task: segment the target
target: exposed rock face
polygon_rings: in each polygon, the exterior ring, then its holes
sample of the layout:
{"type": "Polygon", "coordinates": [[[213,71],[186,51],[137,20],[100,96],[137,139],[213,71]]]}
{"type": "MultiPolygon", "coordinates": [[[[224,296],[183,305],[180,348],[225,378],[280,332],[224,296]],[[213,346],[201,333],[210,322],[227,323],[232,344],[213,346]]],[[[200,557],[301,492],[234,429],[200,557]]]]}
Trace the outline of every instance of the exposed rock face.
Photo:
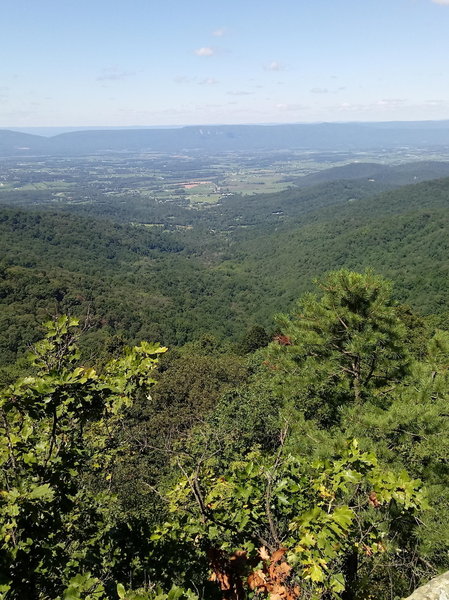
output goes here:
{"type": "Polygon", "coordinates": [[[447,572],[431,580],[430,582],[414,591],[412,595],[405,600],[449,600],[449,572],[447,572]]]}

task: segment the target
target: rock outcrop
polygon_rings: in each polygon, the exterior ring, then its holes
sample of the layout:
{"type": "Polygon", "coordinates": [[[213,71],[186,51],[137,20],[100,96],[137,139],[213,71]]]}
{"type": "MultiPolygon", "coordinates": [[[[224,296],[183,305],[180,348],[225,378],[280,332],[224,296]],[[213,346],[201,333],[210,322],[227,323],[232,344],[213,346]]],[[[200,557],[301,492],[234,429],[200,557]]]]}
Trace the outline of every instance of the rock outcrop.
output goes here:
{"type": "Polygon", "coordinates": [[[406,600],[449,600],[449,572],[447,572],[431,580],[426,584],[415,590],[406,600]]]}

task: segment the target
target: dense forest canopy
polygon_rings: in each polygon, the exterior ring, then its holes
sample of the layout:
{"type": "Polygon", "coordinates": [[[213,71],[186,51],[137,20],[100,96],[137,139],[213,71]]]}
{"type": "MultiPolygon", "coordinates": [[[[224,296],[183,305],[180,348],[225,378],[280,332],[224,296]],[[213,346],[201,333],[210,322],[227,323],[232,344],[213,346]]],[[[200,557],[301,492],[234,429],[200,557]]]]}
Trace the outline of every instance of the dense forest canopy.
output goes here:
{"type": "Polygon", "coordinates": [[[342,266],[360,270],[370,266],[394,280],[396,298],[415,307],[418,313],[437,315],[441,325],[446,321],[448,288],[447,229],[447,204],[449,197],[449,179],[439,179],[393,190],[373,197],[363,193],[355,200],[356,189],[352,183],[338,182],[303,191],[291,190],[275,195],[250,196],[246,201],[231,198],[227,206],[204,209],[190,228],[175,228],[167,221],[167,226],[153,227],[114,223],[99,217],[75,216],[65,212],[0,208],[1,277],[0,282],[2,365],[12,364],[38,336],[40,323],[58,312],[90,316],[91,326],[85,340],[86,351],[94,355],[118,337],[128,343],[135,343],[142,339],[159,339],[168,344],[183,344],[206,332],[237,341],[253,326],[271,327],[273,313],[291,307],[294,299],[309,289],[313,277],[342,266]],[[283,211],[284,221],[268,219],[275,209],[283,211]],[[240,223],[239,227],[229,229],[229,223],[240,223]],[[221,217],[224,228],[217,229],[221,217]]]}
{"type": "Polygon", "coordinates": [[[83,366],[77,346],[82,331],[77,320],[64,317],[47,324],[46,338],[34,345],[27,377],[4,389],[1,396],[2,528],[1,590],[4,598],[88,598],[219,597],[239,599],[254,595],[287,598],[366,598],[374,584],[377,597],[389,598],[404,594],[427,573],[446,566],[447,544],[443,526],[447,518],[447,358],[449,335],[430,326],[392,300],[390,284],[370,271],[363,274],[342,270],[329,274],[320,282],[319,295],[306,294],[290,316],[280,316],[274,341],[242,357],[208,337],[186,346],[166,362],[166,348],[146,343],[124,351],[98,369],[83,366]]]}
{"type": "MultiPolygon", "coordinates": [[[[435,573],[448,568],[448,363],[449,345],[448,166],[444,159],[407,162],[401,148],[388,165],[333,155],[329,149],[311,157],[289,151],[238,156],[118,156],[69,158],[7,156],[0,171],[0,374],[2,382],[0,400],[0,599],[79,600],[201,600],[398,599],[435,573]]],[[[86,132],[78,138],[97,144],[105,133],[86,132]]],[[[194,129],[169,135],[197,135],[194,129]]],[[[137,132],[134,143],[151,132],[137,132]]]]}

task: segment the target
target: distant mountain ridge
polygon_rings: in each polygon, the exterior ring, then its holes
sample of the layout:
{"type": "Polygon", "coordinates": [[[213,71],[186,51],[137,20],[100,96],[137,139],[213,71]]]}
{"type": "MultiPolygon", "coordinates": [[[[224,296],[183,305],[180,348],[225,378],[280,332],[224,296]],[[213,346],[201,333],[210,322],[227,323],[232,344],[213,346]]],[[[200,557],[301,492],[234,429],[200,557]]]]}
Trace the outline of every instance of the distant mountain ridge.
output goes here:
{"type": "Polygon", "coordinates": [[[300,187],[309,187],[319,184],[341,180],[367,180],[374,183],[380,183],[397,186],[420,182],[449,176],[449,162],[445,161],[413,161],[405,164],[395,165],[387,165],[376,163],[354,162],[346,165],[334,167],[301,177],[293,177],[288,180],[300,187]]]}
{"type": "Polygon", "coordinates": [[[232,151],[321,150],[337,151],[346,150],[392,149],[406,146],[429,148],[427,147],[449,146],[449,121],[430,121],[424,122],[291,124],[281,125],[235,125],[191,126],[169,129],[101,130],[86,130],[64,133],[51,137],[46,137],[7,130],[0,130],[0,156],[54,155],[67,156],[119,152],[164,152],[197,151],[211,152],[232,151]]]}

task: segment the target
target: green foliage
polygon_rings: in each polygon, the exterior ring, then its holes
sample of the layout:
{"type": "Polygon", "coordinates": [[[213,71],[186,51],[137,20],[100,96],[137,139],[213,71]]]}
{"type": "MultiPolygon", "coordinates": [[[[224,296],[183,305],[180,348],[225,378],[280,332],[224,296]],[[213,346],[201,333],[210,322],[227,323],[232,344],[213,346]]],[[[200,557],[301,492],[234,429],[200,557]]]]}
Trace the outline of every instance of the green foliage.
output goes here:
{"type": "MultiPolygon", "coordinates": [[[[0,462],[1,466],[0,525],[1,537],[0,582],[10,590],[8,598],[51,598],[71,579],[67,598],[73,598],[78,585],[90,589],[87,575],[71,581],[74,574],[93,569],[104,577],[114,563],[116,550],[112,541],[114,497],[107,493],[107,485],[115,458],[120,449],[112,444],[114,430],[121,427],[121,416],[137,394],[146,394],[154,382],[151,373],[165,348],[145,343],[125,351],[123,356],[108,363],[102,372],[76,365],[78,358],[76,343],[76,320],[63,317],[46,325],[48,335],[33,348],[32,360],[38,374],[22,379],[2,392],[0,400],[0,462]],[[86,485],[89,477],[101,478],[105,484],[97,494],[86,485]]],[[[94,586],[95,590],[85,597],[95,599],[102,589],[94,586]]]]}
{"type": "Polygon", "coordinates": [[[253,352],[262,347],[266,346],[271,340],[271,338],[263,327],[256,325],[249,329],[245,334],[240,342],[239,347],[240,351],[244,354],[248,354],[253,352]]]}
{"type": "Polygon", "coordinates": [[[406,473],[396,474],[384,470],[373,455],[361,452],[355,440],[337,457],[325,462],[319,461],[311,465],[306,460],[290,455],[265,456],[254,452],[234,462],[223,472],[216,467],[216,461],[206,461],[187,472],[187,464],[182,467],[183,476],[168,494],[171,517],[152,537],[155,541],[169,537],[177,541],[188,542],[207,555],[218,550],[229,556],[245,553],[247,575],[252,571],[266,548],[272,552],[282,547],[287,550],[287,560],[292,569],[291,582],[310,586],[312,598],[320,598],[330,593],[338,597],[350,581],[345,569],[345,559],[355,552],[363,563],[359,568],[368,570],[372,557],[378,554],[387,555],[395,552],[395,532],[402,521],[410,525],[410,517],[425,504],[418,481],[410,480],[406,473]]]}
{"type": "Polygon", "coordinates": [[[388,406],[383,407],[367,404],[362,412],[350,408],[342,415],[347,435],[358,435],[379,454],[384,462],[398,469],[405,467],[412,475],[423,480],[427,488],[431,509],[421,516],[424,526],[419,530],[420,550],[423,560],[416,571],[427,573],[431,564],[435,572],[447,567],[447,554],[449,546],[449,536],[445,524],[449,517],[447,508],[449,504],[449,467],[447,459],[449,450],[448,417],[447,409],[449,385],[448,360],[449,354],[449,337],[447,332],[439,331],[426,342],[423,359],[414,362],[409,377],[397,383],[388,406]]]}
{"type": "MultiPolygon", "coordinates": [[[[68,587],[65,589],[60,600],[105,600],[111,596],[106,595],[104,586],[98,578],[93,577],[89,574],[81,575],[79,574],[70,580],[68,587]]],[[[134,590],[125,588],[123,584],[119,583],[116,588],[116,593],[119,600],[198,600],[198,597],[192,591],[183,589],[175,585],[166,593],[160,588],[134,590]]]]}
{"type": "Polygon", "coordinates": [[[406,346],[406,328],[399,318],[397,310],[391,300],[390,285],[380,277],[370,272],[362,274],[342,270],[328,274],[320,284],[322,295],[319,299],[311,294],[305,295],[299,302],[294,317],[278,316],[278,323],[282,333],[271,346],[268,356],[268,365],[281,386],[283,394],[292,395],[298,407],[309,417],[313,416],[328,426],[339,420],[340,409],[349,403],[360,405],[370,399],[382,402],[384,390],[392,383],[405,375],[410,361],[406,346]]]}
{"type": "Polygon", "coordinates": [[[198,600],[198,596],[190,590],[186,590],[178,586],[174,585],[172,587],[168,592],[165,592],[160,588],[149,591],[143,590],[125,590],[125,587],[120,583],[117,587],[117,591],[119,599],[132,600],[198,600]]]}
{"type": "Polygon", "coordinates": [[[99,579],[91,576],[90,574],[78,574],[70,580],[68,586],[64,591],[62,596],[62,600],[102,600],[104,597],[104,587],[99,579]]]}
{"type": "MultiPolygon", "coordinates": [[[[46,336],[32,347],[28,376],[2,390],[0,397],[0,597],[11,600],[19,598],[101,600],[123,598],[150,600],[213,600],[219,588],[232,600],[281,594],[288,600],[304,597],[366,600],[374,586],[378,599],[401,596],[429,570],[447,568],[449,486],[447,418],[449,338],[447,332],[432,332],[422,319],[392,300],[390,284],[370,271],[360,274],[344,270],[331,273],[321,281],[321,296],[305,295],[293,316],[278,318],[279,333],[267,349],[262,347],[246,357],[237,356],[231,347],[206,334],[157,363],[166,349],[145,342],[127,349],[120,334],[108,346],[114,357],[95,370],[84,361],[78,342],[81,329],[76,318],[62,317],[46,324],[46,336]],[[426,485],[429,509],[419,479],[426,485]]],[[[258,329],[248,343],[258,346],[265,333],[258,329]]]]}
{"type": "MultiPolygon", "coordinates": [[[[228,197],[220,206],[203,211],[182,210],[171,203],[137,201],[139,211],[133,212],[129,196],[112,198],[96,192],[91,204],[63,202],[57,204],[68,211],[84,212],[88,218],[55,211],[29,211],[6,209],[0,210],[0,364],[11,365],[38,336],[38,326],[49,314],[68,313],[80,316],[90,312],[92,325],[82,344],[83,357],[105,358],[107,346],[116,335],[133,345],[141,339],[161,339],[170,344],[184,344],[207,330],[222,338],[242,339],[244,331],[255,321],[266,328],[275,312],[289,309],[296,298],[310,289],[310,279],[335,268],[362,270],[369,265],[395,281],[395,298],[411,304],[423,314],[447,312],[448,179],[411,185],[373,198],[373,182],[335,182],[305,190],[292,189],[280,194],[228,197]],[[146,224],[161,216],[163,228],[111,224],[107,219],[146,224]]],[[[10,382],[15,378],[3,370],[3,380],[10,382]]],[[[254,337],[248,349],[259,343],[254,337]]],[[[440,326],[448,320],[441,316],[440,326]]]]}

